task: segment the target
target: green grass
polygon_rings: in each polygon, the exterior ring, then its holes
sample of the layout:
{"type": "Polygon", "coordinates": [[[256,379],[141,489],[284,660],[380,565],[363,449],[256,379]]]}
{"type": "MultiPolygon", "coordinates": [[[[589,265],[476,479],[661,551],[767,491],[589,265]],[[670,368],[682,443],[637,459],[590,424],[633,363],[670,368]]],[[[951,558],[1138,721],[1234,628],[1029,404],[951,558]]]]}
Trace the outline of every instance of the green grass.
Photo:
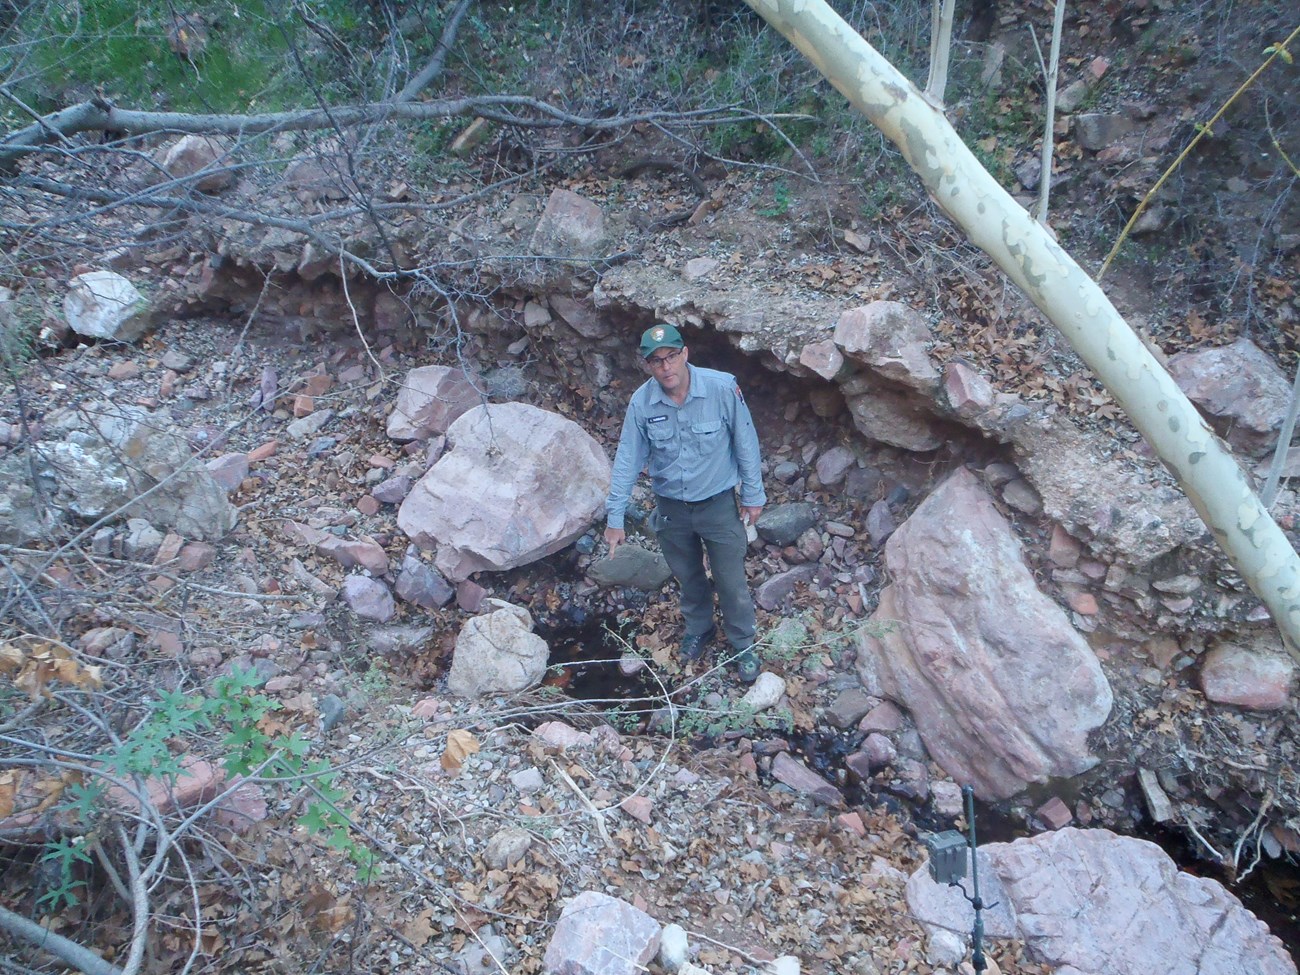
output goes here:
{"type": "MultiPolygon", "coordinates": [[[[180,8],[167,0],[72,0],[31,6],[24,13],[13,36],[24,40],[8,49],[10,85],[32,106],[45,112],[96,93],[130,108],[211,112],[267,111],[302,106],[310,86],[319,86],[328,95],[350,96],[357,83],[342,54],[321,41],[288,5],[266,0],[219,0],[180,8]],[[201,11],[207,22],[207,43],[192,61],[171,51],[167,34],[175,10],[201,11]]],[[[317,0],[308,4],[313,19],[362,52],[375,31],[359,12],[365,8],[343,0],[317,0]]]]}

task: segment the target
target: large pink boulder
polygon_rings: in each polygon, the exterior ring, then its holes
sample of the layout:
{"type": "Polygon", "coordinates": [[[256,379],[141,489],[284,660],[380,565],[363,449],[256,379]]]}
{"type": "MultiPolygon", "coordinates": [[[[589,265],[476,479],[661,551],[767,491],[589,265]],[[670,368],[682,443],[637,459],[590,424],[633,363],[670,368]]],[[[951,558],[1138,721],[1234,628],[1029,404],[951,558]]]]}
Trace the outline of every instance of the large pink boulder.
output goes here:
{"type": "Polygon", "coordinates": [[[929,358],[926,347],[934,338],[923,316],[907,305],[892,301],[876,301],[867,305],[849,309],[840,315],[834,333],[834,342],[846,356],[867,366],[880,375],[922,392],[932,392],[938,385],[939,373],[929,358]]]}
{"type": "Polygon", "coordinates": [[[1029,783],[1079,774],[1096,763],[1087,746],[1088,733],[1102,724],[1110,712],[1113,695],[1094,653],[1068,620],[1065,611],[1038,589],[1013,532],[978,479],[963,467],[942,483],[889,539],[885,558],[892,583],[883,590],[874,619],[883,635],[859,634],[858,671],[869,692],[895,701],[911,713],[929,753],[955,781],[972,784],[983,799],[1001,799],[1016,794],[1029,783]]]}
{"type": "Polygon", "coordinates": [[[451,582],[462,581],[477,570],[501,571],[531,562],[563,549],[602,517],[612,466],[598,442],[572,420],[527,404],[509,403],[477,407],[457,419],[447,431],[449,450],[412,489],[398,511],[398,525],[420,548],[437,550],[436,565],[451,582]]]}
{"type": "MultiPolygon", "coordinates": [[[[1056,970],[1103,975],[1295,975],[1296,967],[1280,941],[1218,882],[1182,872],[1156,844],[1102,830],[1069,827],[1006,843],[984,844],[979,853],[981,898],[996,906],[984,914],[989,937],[1023,939],[1030,957],[1056,970]]],[[[909,879],[906,890],[909,913],[933,934],[945,931],[964,937],[970,929],[971,910],[959,890],[935,884],[924,867],[909,879]]]]}

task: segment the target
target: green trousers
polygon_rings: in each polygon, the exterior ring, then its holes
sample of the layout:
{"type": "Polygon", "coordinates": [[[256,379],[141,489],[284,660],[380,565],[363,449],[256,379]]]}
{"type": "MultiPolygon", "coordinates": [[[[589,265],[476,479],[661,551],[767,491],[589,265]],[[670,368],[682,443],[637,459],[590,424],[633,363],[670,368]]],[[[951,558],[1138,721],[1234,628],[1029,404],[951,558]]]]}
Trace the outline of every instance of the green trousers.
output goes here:
{"type": "Polygon", "coordinates": [[[723,619],[725,636],[733,648],[746,650],[754,643],[756,622],[754,603],[748,587],[744,563],[747,546],[746,532],[738,512],[733,489],[696,503],[659,497],[651,523],[665,558],[679,585],[681,609],[686,635],[704,634],[713,624],[715,591],[723,619]],[[703,564],[706,550],[712,579],[703,564]]]}

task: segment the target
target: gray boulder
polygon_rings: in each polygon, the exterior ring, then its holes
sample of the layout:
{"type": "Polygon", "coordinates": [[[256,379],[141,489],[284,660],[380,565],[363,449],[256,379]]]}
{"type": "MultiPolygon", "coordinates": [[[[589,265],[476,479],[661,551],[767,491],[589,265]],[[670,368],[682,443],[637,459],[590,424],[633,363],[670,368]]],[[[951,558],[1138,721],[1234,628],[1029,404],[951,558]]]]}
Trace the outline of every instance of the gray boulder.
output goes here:
{"type": "Polygon", "coordinates": [[[632,544],[623,544],[618,547],[612,556],[594,562],[587,572],[588,576],[599,585],[607,587],[622,586],[648,591],[655,591],[663,587],[671,577],[671,571],[662,555],[632,544]]]}
{"type": "Polygon", "coordinates": [[[500,571],[535,561],[568,546],[602,516],[610,479],[611,464],[599,444],[577,424],[557,414],[518,402],[476,407],[455,421],[446,434],[451,447],[412,489],[398,511],[398,525],[421,549],[437,549],[436,565],[450,581],[459,582],[479,570],[500,571]]]}
{"type": "Polygon", "coordinates": [[[760,515],[755,526],[760,536],[770,543],[781,546],[793,544],[806,530],[816,523],[816,507],[809,502],[795,502],[777,505],[765,509],[760,515]]]}
{"type": "Polygon", "coordinates": [[[143,295],[123,276],[114,272],[101,270],[83,273],[72,278],[64,302],[64,315],[72,330],[81,336],[129,342],[137,340],[150,325],[150,305],[143,295]]]}
{"type": "Polygon", "coordinates": [[[532,632],[532,618],[526,609],[495,599],[486,601],[494,609],[467,621],[458,636],[448,677],[448,688],[452,693],[465,697],[476,697],[494,694],[509,694],[527,690],[540,684],[548,664],[549,648],[544,639],[532,632]]]}

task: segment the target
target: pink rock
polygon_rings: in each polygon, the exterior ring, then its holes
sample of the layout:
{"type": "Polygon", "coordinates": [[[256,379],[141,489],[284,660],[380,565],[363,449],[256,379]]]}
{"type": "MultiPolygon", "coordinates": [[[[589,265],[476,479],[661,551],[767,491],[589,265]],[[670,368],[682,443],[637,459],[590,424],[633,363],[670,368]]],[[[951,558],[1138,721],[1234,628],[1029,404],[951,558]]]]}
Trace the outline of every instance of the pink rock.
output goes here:
{"type": "Polygon", "coordinates": [[[858,813],[854,812],[850,812],[841,814],[835,817],[835,822],[839,827],[860,837],[866,835],[866,830],[862,820],[858,813]]]}
{"type": "Polygon", "coordinates": [[[413,718],[421,719],[425,720],[433,718],[438,712],[441,702],[436,698],[425,698],[415,704],[412,708],[410,713],[413,718]]]}
{"type": "Polygon", "coordinates": [[[944,368],[944,390],[951,408],[961,416],[968,417],[982,412],[990,408],[994,401],[994,391],[992,386],[984,377],[962,362],[952,360],[944,368]]]}
{"type": "Polygon", "coordinates": [[[209,472],[218,485],[229,494],[237,490],[248,475],[251,455],[239,453],[232,453],[208,460],[206,466],[209,472]]]}
{"type": "Polygon", "coordinates": [[[1073,537],[1060,524],[1054,524],[1049,549],[1049,557],[1054,565],[1064,568],[1071,568],[1078,565],[1082,548],[1081,543],[1073,537]]]}
{"type": "Polygon", "coordinates": [[[446,578],[457,583],[478,570],[499,571],[523,565],[561,550],[580,536],[602,514],[610,480],[610,459],[599,443],[576,422],[527,404],[511,402],[474,408],[455,421],[447,435],[455,447],[441,458],[412,489],[398,511],[397,524],[420,548],[437,550],[436,565],[446,578]]]}
{"type": "Polygon", "coordinates": [[[387,422],[387,436],[400,441],[428,439],[432,435],[445,433],[449,426],[464,413],[482,402],[482,395],[462,370],[437,365],[416,368],[410,371],[403,382],[387,422]]]}
{"type": "Polygon", "coordinates": [[[360,575],[349,575],[345,580],[341,592],[341,596],[350,609],[360,618],[383,623],[391,619],[396,613],[396,606],[391,592],[382,582],[360,575]]]}
{"type": "Polygon", "coordinates": [[[567,902],[553,931],[543,959],[543,967],[547,975],[640,975],[659,949],[661,926],[653,918],[624,901],[596,891],[584,891],[567,902]]]}
{"type": "Polygon", "coordinates": [[[250,464],[259,462],[269,458],[277,453],[279,445],[278,441],[271,440],[261,445],[248,452],[247,459],[250,464]]]}
{"type": "Polygon", "coordinates": [[[474,614],[479,612],[488,593],[487,589],[470,580],[463,580],[456,585],[456,600],[458,608],[467,613],[474,614]]]}
{"type": "Polygon", "coordinates": [[[820,803],[835,808],[841,808],[845,805],[843,796],[836,787],[809,769],[802,762],[785,752],[780,752],[773,758],[772,773],[773,777],[797,792],[810,797],[820,803]]]}
{"type": "Polygon", "coordinates": [[[1252,641],[1240,643],[1222,642],[1206,654],[1201,665],[1201,686],[1206,697],[1216,703],[1236,705],[1258,710],[1274,710],[1287,706],[1295,678],[1295,666],[1288,654],[1268,638],[1258,637],[1252,641]]]}
{"type": "Polygon", "coordinates": [[[1081,615],[1096,615],[1099,611],[1099,606],[1095,597],[1091,593],[1079,591],[1067,592],[1067,602],[1073,610],[1081,615]]]}
{"type": "Polygon", "coordinates": [[[1058,797],[1052,797],[1035,811],[1035,815],[1050,829],[1057,830],[1064,828],[1072,822],[1073,816],[1068,806],[1058,797]]]}
{"type": "Polygon", "coordinates": [[[550,298],[550,304],[553,311],[581,337],[587,339],[598,339],[609,335],[612,329],[610,324],[603,315],[588,304],[557,293],[550,298]]]}
{"type": "MultiPolygon", "coordinates": [[[[1007,843],[984,844],[979,849],[981,895],[992,907],[984,912],[986,936],[1024,940],[1028,955],[1052,970],[1116,975],[1179,975],[1191,972],[1222,975],[1295,975],[1296,967],[1282,943],[1218,882],[1183,872],[1156,844],[1115,834],[1107,830],[1067,827],[1007,843]]],[[[935,884],[924,867],[907,880],[907,911],[928,930],[962,930],[954,917],[970,917],[970,908],[960,891],[935,884]]]]}
{"type": "Polygon", "coordinates": [[[141,368],[138,363],[130,360],[126,360],[115,363],[108,371],[107,375],[109,379],[116,380],[123,380],[135,378],[141,373],[141,368]]]}
{"type": "Polygon", "coordinates": [[[834,342],[828,339],[806,345],[800,350],[799,363],[824,379],[833,380],[843,367],[844,357],[834,342]]]}
{"type": "Polygon", "coordinates": [[[849,469],[856,465],[856,457],[852,451],[845,447],[837,445],[829,449],[818,458],[815,467],[818,478],[825,487],[833,487],[841,483],[844,479],[849,469]]]}
{"type": "Polygon", "coordinates": [[[683,270],[683,277],[689,282],[695,282],[707,277],[714,270],[720,265],[716,259],[704,257],[689,259],[685,264],[683,270]]]}
{"type": "Polygon", "coordinates": [[[595,253],[605,240],[604,216],[600,206],[568,190],[556,189],[551,194],[531,239],[530,248],[534,254],[546,256],[588,256],[595,253]]]}
{"type": "Polygon", "coordinates": [[[366,516],[373,516],[380,510],[381,506],[379,500],[370,495],[366,495],[357,500],[356,507],[359,512],[366,516]]]}
{"type": "Polygon", "coordinates": [[[1063,609],[1041,592],[1026,565],[1020,543],[978,479],[963,467],[939,485],[887,542],[885,559],[893,582],[883,590],[874,620],[894,622],[891,630],[876,638],[863,629],[856,638],[858,673],[867,692],[898,702],[910,713],[931,756],[955,781],[972,784],[979,795],[1000,800],[1019,792],[1028,782],[1078,774],[1096,764],[1087,746],[1087,735],[1107,718],[1113,698],[1095,654],[1071,624],[1063,609]]]}
{"type": "Polygon", "coordinates": [[[876,732],[890,732],[899,730],[903,723],[903,713],[891,702],[885,701],[870,710],[857,725],[859,730],[867,733],[876,732]]]}
{"type": "Polygon", "coordinates": [[[235,172],[228,164],[228,147],[226,141],[216,137],[192,134],[187,134],[174,141],[159,148],[154,154],[154,161],[172,179],[185,180],[188,187],[204,193],[215,193],[232,185],[235,179],[235,172]]]}
{"type": "Polygon", "coordinates": [[[337,561],[345,568],[363,567],[375,575],[383,575],[387,573],[389,564],[387,555],[383,548],[372,540],[366,539],[349,540],[328,534],[315,544],[316,551],[337,561]]]}
{"type": "Polygon", "coordinates": [[[215,559],[218,550],[212,545],[205,542],[190,542],[183,546],[178,557],[178,570],[183,573],[198,571],[210,565],[215,559]]]}
{"type": "Polygon", "coordinates": [[[170,531],[163,539],[155,555],[153,563],[157,567],[171,562],[177,558],[184,543],[182,536],[170,531]]]}
{"type": "Polygon", "coordinates": [[[1260,456],[1272,448],[1289,403],[1291,382],[1271,357],[1248,339],[1240,338],[1229,345],[1179,353],[1169,359],[1168,370],[1183,391],[1204,413],[1233,446],[1253,456],[1260,456]]]}
{"type": "Polygon", "coordinates": [[[849,357],[865,364],[881,375],[919,391],[930,392],[938,385],[939,373],[930,360],[925,348],[933,338],[931,331],[922,315],[905,304],[892,301],[876,301],[864,306],[850,309],[841,314],[834,331],[834,343],[849,357]]]}
{"type": "Polygon", "coordinates": [[[533,731],[533,735],[545,743],[562,749],[573,748],[590,748],[594,746],[594,740],[590,734],[578,730],[563,722],[557,721],[550,721],[540,725],[533,731]]]}
{"type": "Polygon", "coordinates": [[[619,805],[620,809],[633,818],[647,825],[652,823],[653,802],[647,797],[643,795],[633,795],[623,800],[619,805]]]}

